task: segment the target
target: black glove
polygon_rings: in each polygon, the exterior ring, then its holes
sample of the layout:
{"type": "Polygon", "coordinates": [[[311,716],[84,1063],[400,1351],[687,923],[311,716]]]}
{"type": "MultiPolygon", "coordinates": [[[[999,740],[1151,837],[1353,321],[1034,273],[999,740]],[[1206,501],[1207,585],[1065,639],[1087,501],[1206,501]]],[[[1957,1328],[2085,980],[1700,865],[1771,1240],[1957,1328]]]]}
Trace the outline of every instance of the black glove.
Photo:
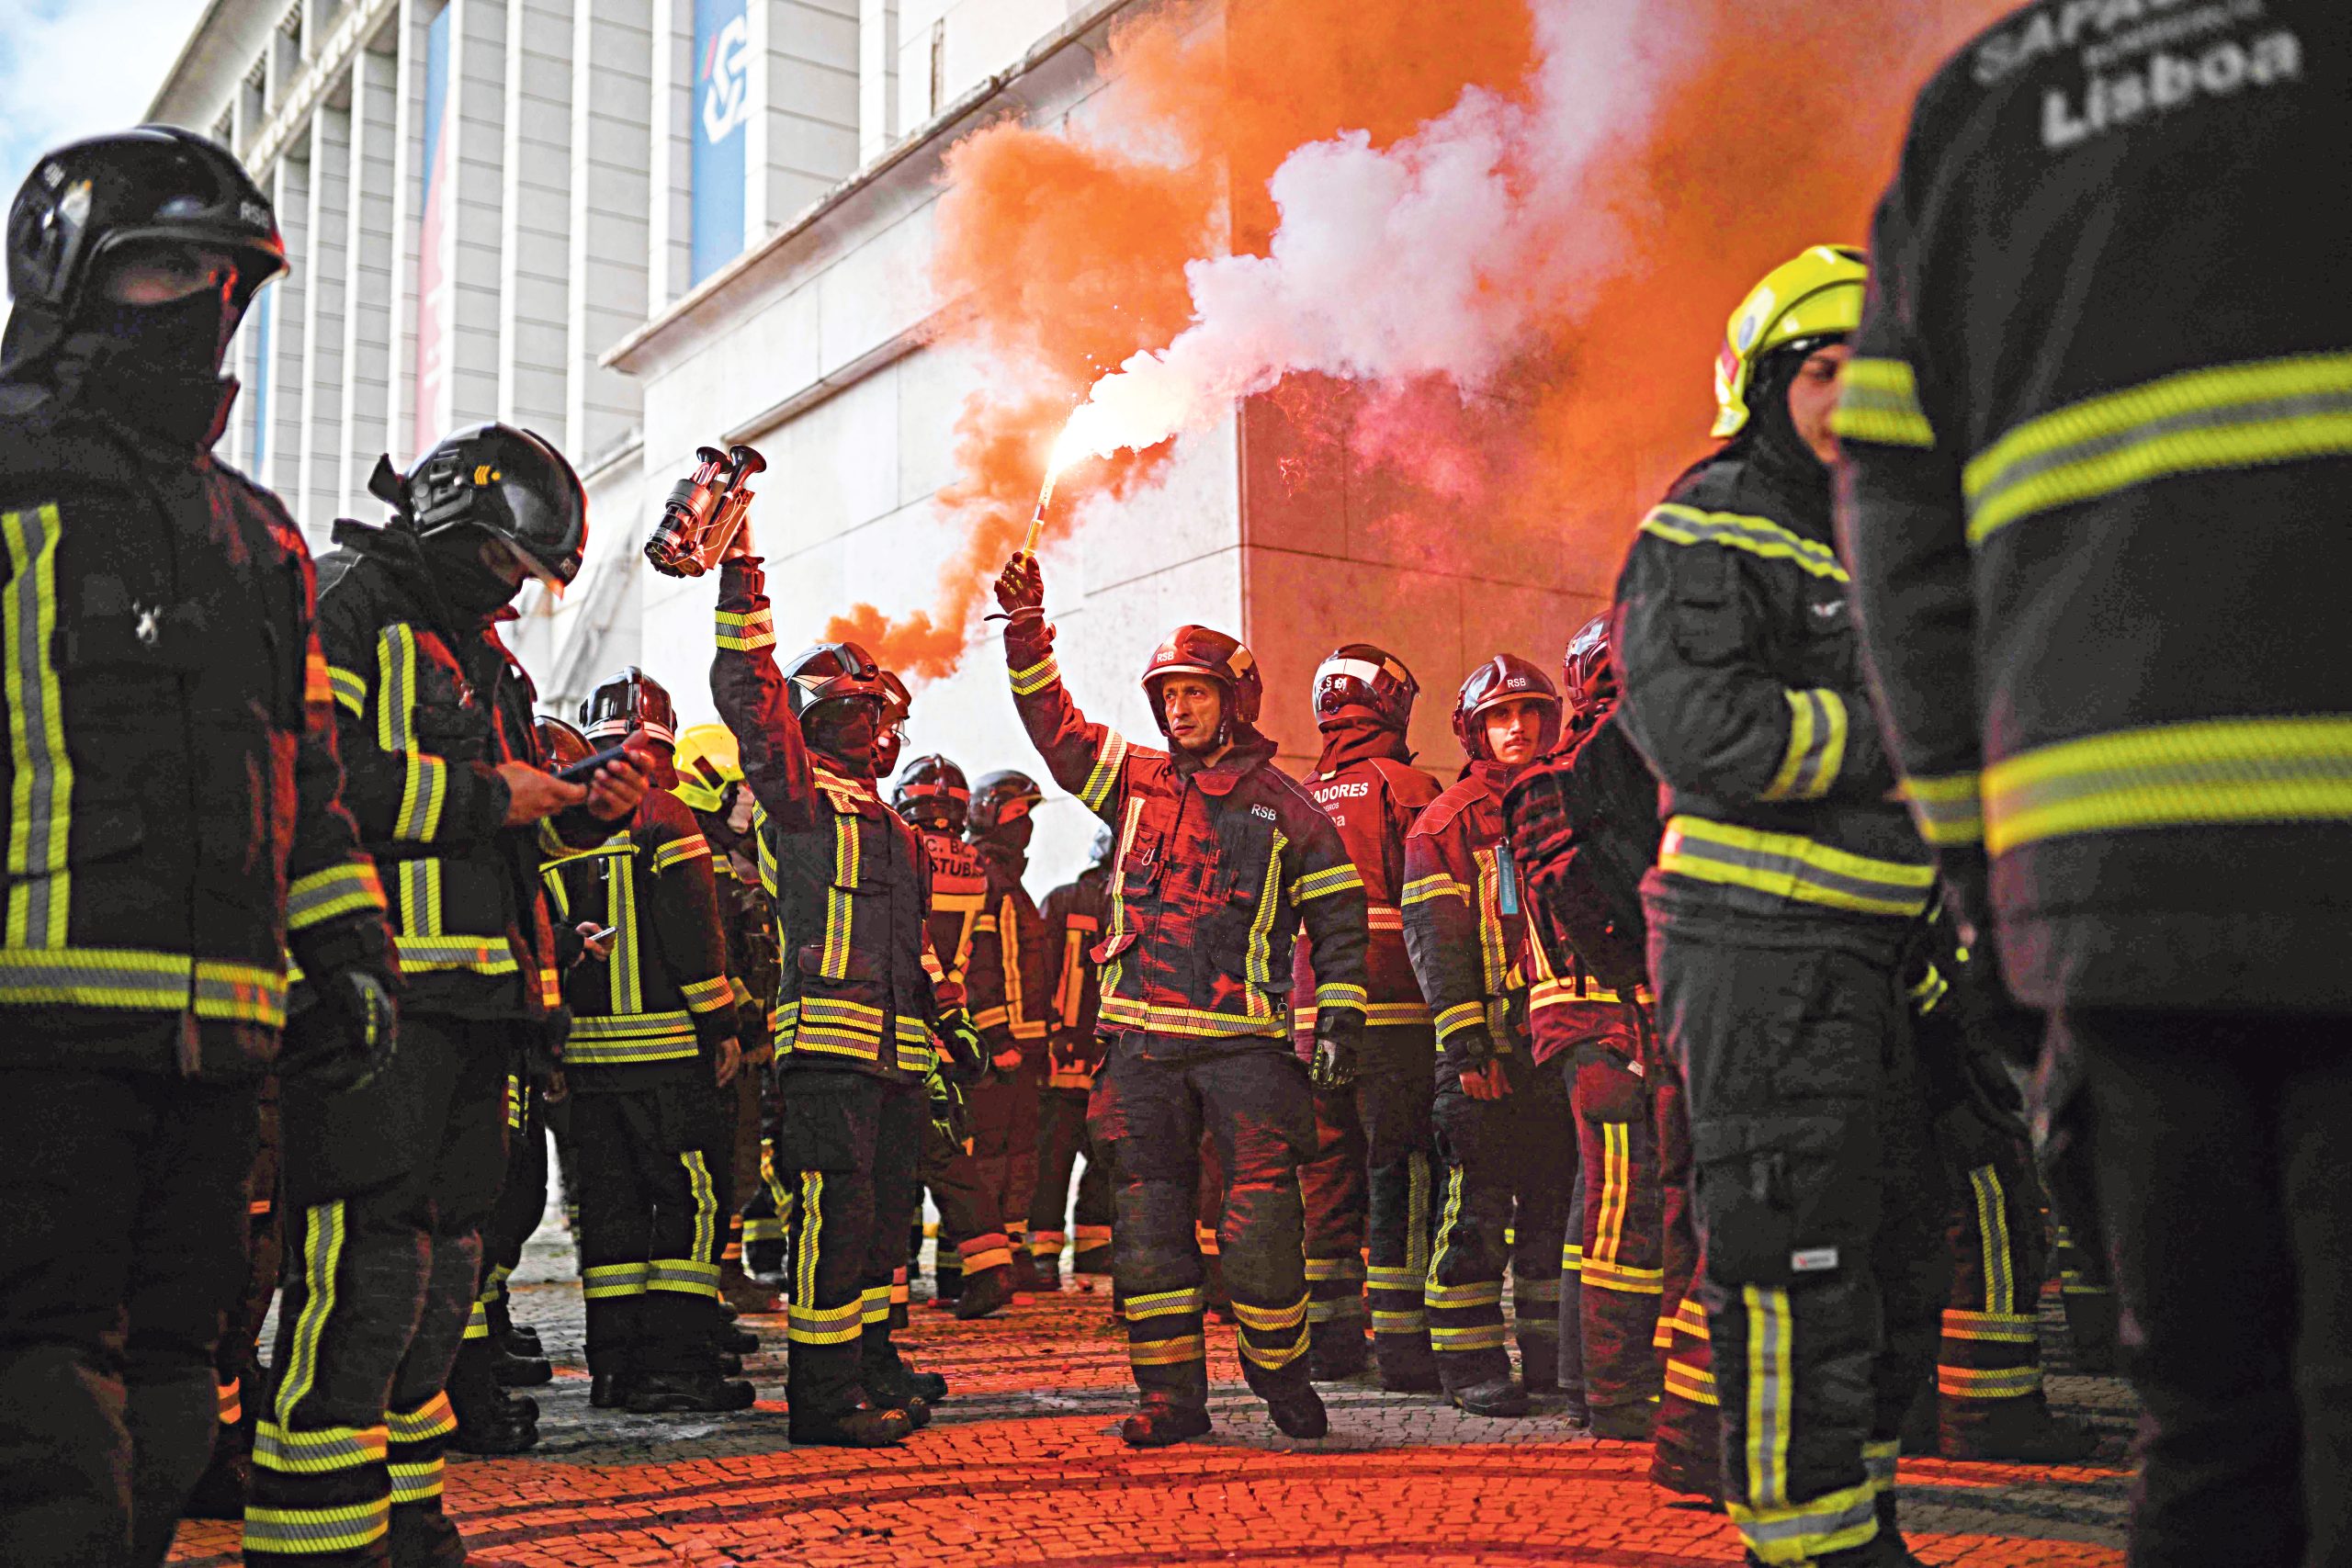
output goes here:
{"type": "Polygon", "coordinates": [[[1449,1062],[1461,1074],[1466,1075],[1482,1071],[1497,1059],[1491,1034],[1484,1021],[1464,1027],[1448,1036],[1443,1049],[1449,1062]]]}
{"type": "Polygon", "coordinates": [[[1024,612],[1041,612],[1043,601],[1042,570],[1034,557],[1017,554],[1007,562],[994,586],[995,596],[1001,609],[1009,615],[1018,615],[1024,612]]]}
{"type": "Polygon", "coordinates": [[[960,1083],[978,1083],[989,1066],[989,1053],[967,1010],[958,1008],[941,1015],[937,1024],[937,1034],[945,1055],[944,1069],[960,1083]]]}
{"type": "Polygon", "coordinates": [[[925,1079],[932,1124],[948,1143],[961,1148],[968,1136],[968,1112],[964,1088],[935,1066],[925,1079]]]}
{"type": "Polygon", "coordinates": [[[1359,1051],[1364,1025],[1363,1015],[1352,1010],[1326,1009],[1317,1011],[1314,1051],[1310,1065],[1310,1080],[1316,1088],[1335,1090],[1349,1086],[1357,1077],[1359,1051]]]}
{"type": "Polygon", "coordinates": [[[328,1089],[346,1091],[367,1087],[390,1066],[397,1052],[398,1021],[392,988],[387,977],[365,969],[349,968],[310,979],[314,1004],[300,1026],[289,1031],[286,1072],[309,1076],[328,1089]]]}

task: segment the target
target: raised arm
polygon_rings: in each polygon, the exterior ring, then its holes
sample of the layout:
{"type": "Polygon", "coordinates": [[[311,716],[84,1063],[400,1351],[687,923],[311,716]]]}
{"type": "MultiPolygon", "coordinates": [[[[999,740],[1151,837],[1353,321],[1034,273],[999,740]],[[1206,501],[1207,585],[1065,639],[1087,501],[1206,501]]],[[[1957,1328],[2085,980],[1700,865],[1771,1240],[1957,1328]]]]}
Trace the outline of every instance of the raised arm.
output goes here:
{"type": "MultiPolygon", "coordinates": [[[[744,777],[760,807],[786,830],[797,830],[809,824],[813,788],[812,774],[797,720],[790,709],[786,681],[774,654],[775,637],[760,557],[732,552],[722,561],[711,687],[719,716],[736,738],[744,777]]],[[[748,524],[738,534],[734,549],[748,551],[748,524]]]]}

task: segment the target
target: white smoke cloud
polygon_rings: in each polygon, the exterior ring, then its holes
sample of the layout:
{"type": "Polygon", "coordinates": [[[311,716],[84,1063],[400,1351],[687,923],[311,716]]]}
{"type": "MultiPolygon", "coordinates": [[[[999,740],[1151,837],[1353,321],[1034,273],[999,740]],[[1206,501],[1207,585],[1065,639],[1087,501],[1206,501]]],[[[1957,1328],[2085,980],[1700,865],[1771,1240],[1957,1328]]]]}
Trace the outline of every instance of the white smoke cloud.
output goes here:
{"type": "Polygon", "coordinates": [[[1543,58],[1524,104],[1473,85],[1447,113],[1383,150],[1356,131],[1294,151],[1268,185],[1280,218],[1266,255],[1238,254],[1195,261],[1187,269],[1194,321],[1163,350],[1136,355],[1093,387],[1057,451],[1057,459],[1151,446],[1222,416],[1234,399],[1268,390],[1289,372],[1317,372],[1370,382],[1443,376],[1466,389],[1485,381],[1530,344],[1533,332],[1621,255],[1623,215],[1595,200],[1590,175],[1615,142],[1641,129],[1672,51],[1694,48],[1694,39],[1665,39],[1656,7],[1635,0],[1532,0],[1543,58]]]}

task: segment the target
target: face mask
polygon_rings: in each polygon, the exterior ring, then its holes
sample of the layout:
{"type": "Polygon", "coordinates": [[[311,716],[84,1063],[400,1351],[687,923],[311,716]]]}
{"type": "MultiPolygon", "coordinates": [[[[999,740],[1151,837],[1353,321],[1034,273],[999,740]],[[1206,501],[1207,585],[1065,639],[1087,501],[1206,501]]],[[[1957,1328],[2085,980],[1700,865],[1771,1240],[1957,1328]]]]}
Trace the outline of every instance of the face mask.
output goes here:
{"type": "Polygon", "coordinates": [[[483,621],[512,601],[521,587],[481,561],[482,533],[470,525],[445,528],[424,541],[424,554],[435,581],[453,612],[483,621]]]}
{"type": "Polygon", "coordinates": [[[837,699],[812,709],[806,722],[806,742],[814,750],[867,776],[872,776],[876,729],[876,718],[866,703],[837,699]]]}
{"type": "Polygon", "coordinates": [[[102,406],[130,424],[170,435],[201,438],[218,415],[224,389],[219,368],[230,319],[221,292],[209,288],[168,303],[139,307],[103,299],[88,309],[67,340],[66,355],[82,363],[82,398],[102,406]]]}

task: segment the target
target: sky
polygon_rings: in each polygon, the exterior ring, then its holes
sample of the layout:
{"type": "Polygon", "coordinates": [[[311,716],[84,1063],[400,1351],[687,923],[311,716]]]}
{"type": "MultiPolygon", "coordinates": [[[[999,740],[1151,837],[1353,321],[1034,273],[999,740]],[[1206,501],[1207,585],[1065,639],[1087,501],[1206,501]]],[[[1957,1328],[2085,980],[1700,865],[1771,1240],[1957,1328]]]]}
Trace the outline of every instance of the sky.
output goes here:
{"type": "Polygon", "coordinates": [[[0,0],[0,103],[9,106],[0,119],[0,202],[11,201],[41,152],[64,141],[139,122],[203,9],[207,0],[0,0]]]}

